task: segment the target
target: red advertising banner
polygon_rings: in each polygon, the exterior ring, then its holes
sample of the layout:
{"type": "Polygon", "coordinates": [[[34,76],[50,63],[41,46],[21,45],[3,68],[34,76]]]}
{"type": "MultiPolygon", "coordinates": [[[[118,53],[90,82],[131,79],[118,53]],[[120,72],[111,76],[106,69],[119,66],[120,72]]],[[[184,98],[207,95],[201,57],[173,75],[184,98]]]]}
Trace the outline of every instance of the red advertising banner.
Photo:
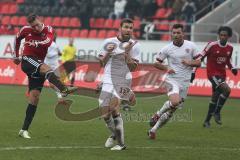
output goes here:
{"type": "MultiPolygon", "coordinates": [[[[132,73],[133,77],[132,89],[137,92],[142,92],[157,93],[162,94],[166,89],[158,86],[162,86],[164,75],[164,73],[156,69],[152,65],[146,64],[142,64],[138,66],[138,70],[132,73]]],[[[75,85],[81,87],[95,89],[96,87],[101,81],[103,73],[103,70],[98,63],[94,62],[77,62],[77,68],[75,72],[75,85]]],[[[26,76],[21,70],[21,66],[13,64],[12,60],[8,59],[0,59],[0,84],[26,85],[28,81],[26,76]]],[[[189,89],[189,95],[210,96],[211,94],[211,84],[207,78],[206,72],[206,68],[199,68],[197,71],[195,80],[191,85],[189,89]]],[[[229,85],[232,90],[231,97],[236,97],[240,98],[240,80],[239,76],[233,76],[230,71],[227,71],[227,77],[226,81],[229,85]]],[[[45,84],[48,85],[48,83],[45,84]]]]}

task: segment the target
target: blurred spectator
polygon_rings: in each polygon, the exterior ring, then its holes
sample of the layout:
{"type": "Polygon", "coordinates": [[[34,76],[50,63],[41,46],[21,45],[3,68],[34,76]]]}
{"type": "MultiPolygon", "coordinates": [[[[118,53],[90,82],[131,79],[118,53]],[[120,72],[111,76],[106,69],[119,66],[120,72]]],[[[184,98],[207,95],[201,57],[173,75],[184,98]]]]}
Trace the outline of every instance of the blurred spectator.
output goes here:
{"type": "Polygon", "coordinates": [[[210,5],[210,1],[208,0],[197,0],[195,4],[196,4],[197,10],[200,10],[208,6],[209,3],[210,5]]]}
{"type": "Polygon", "coordinates": [[[128,0],[126,6],[125,5],[125,10],[126,16],[124,16],[130,18],[135,19],[137,15],[139,17],[141,10],[141,5],[138,0],[128,0]]]}
{"type": "MultiPolygon", "coordinates": [[[[5,33],[5,29],[4,24],[3,26],[0,18],[0,35],[4,34],[5,33]]],[[[0,17],[1,19],[1,15],[0,17]]]]}
{"type": "Polygon", "coordinates": [[[78,13],[80,19],[82,24],[82,28],[90,29],[89,28],[89,20],[92,16],[92,4],[90,0],[87,1],[82,3],[81,8],[78,13]]]}
{"type": "Polygon", "coordinates": [[[17,0],[0,0],[0,2],[15,2],[17,0]]]}
{"type": "Polygon", "coordinates": [[[175,0],[172,7],[172,15],[168,18],[173,20],[174,19],[175,19],[176,16],[180,14],[181,14],[182,8],[186,0],[175,0]]]}
{"type": "Polygon", "coordinates": [[[164,5],[163,4],[164,8],[172,8],[173,5],[176,0],[165,0],[164,5]]]}
{"type": "Polygon", "coordinates": [[[74,6],[74,1],[72,0],[64,0],[64,5],[68,7],[73,6],[74,6]]]}
{"type": "Polygon", "coordinates": [[[49,6],[55,6],[57,1],[58,0],[48,0],[47,2],[49,6]]]}
{"type": "Polygon", "coordinates": [[[7,24],[6,31],[7,33],[5,34],[8,34],[13,35],[14,33],[14,29],[13,25],[9,24],[8,26],[7,24]]]}
{"type": "Polygon", "coordinates": [[[186,0],[186,1],[183,6],[182,9],[182,13],[184,14],[185,20],[185,21],[190,22],[194,21],[193,20],[192,18],[194,13],[197,11],[196,5],[194,1],[192,0],[186,0]]]}
{"type": "Polygon", "coordinates": [[[160,22],[157,20],[155,21],[154,21],[145,25],[144,30],[144,35],[143,33],[142,38],[150,40],[157,40],[161,37],[160,36],[159,34],[155,34],[156,30],[156,25],[160,22]]]}
{"type": "Polygon", "coordinates": [[[4,34],[11,35],[15,34],[14,31],[14,27],[13,26],[9,24],[10,25],[2,25],[0,20],[0,35],[4,34]]]}
{"type": "Polygon", "coordinates": [[[155,15],[156,12],[158,8],[156,0],[144,0],[143,3],[142,14],[142,18],[149,18],[155,15]]]}
{"type": "Polygon", "coordinates": [[[210,2],[210,0],[197,0],[196,2],[196,6],[198,11],[202,10],[200,13],[197,13],[199,14],[195,17],[196,19],[196,20],[201,17],[202,17],[206,14],[211,10],[211,6],[209,6],[210,2]],[[203,10],[201,9],[205,9],[203,10]]]}
{"type": "Polygon", "coordinates": [[[114,19],[118,19],[123,18],[124,13],[126,4],[127,4],[127,1],[125,0],[116,0],[114,4],[114,12],[110,13],[109,18],[114,19]]]}

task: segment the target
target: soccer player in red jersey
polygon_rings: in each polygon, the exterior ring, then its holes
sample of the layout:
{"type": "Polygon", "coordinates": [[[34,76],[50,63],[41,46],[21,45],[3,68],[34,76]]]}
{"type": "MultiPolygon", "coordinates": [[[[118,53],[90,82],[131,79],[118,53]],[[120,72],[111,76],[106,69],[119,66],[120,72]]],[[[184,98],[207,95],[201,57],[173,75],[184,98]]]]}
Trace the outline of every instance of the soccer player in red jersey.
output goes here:
{"type": "Polygon", "coordinates": [[[40,94],[45,80],[47,79],[48,81],[56,86],[60,92],[66,95],[76,90],[76,87],[67,87],[62,83],[49,66],[44,63],[44,60],[47,53],[48,48],[51,44],[53,40],[54,36],[53,35],[53,31],[52,27],[44,25],[35,14],[31,14],[26,18],[30,26],[25,26],[20,30],[15,39],[15,44],[14,48],[15,50],[15,54],[14,63],[18,65],[21,61],[21,65],[22,71],[28,76],[29,84],[28,82],[29,98],[29,103],[26,110],[26,115],[23,126],[18,135],[24,138],[31,138],[29,135],[28,130],[31,123],[35,114],[39,99],[40,94]],[[22,58],[19,58],[19,50],[22,38],[26,40],[23,45],[23,49],[22,58]]]}
{"type": "Polygon", "coordinates": [[[231,90],[225,80],[226,80],[226,65],[230,69],[235,76],[238,72],[237,69],[232,66],[231,62],[231,58],[233,50],[233,49],[232,45],[228,43],[228,39],[232,36],[232,30],[230,27],[226,26],[221,26],[218,30],[219,41],[210,42],[207,45],[200,55],[200,58],[203,60],[206,56],[207,58],[207,74],[208,78],[212,84],[212,96],[211,101],[209,104],[209,109],[205,120],[203,126],[207,128],[211,127],[210,126],[210,121],[212,116],[214,116],[214,118],[217,124],[221,125],[222,124],[220,114],[222,108],[230,94],[231,90]]]}

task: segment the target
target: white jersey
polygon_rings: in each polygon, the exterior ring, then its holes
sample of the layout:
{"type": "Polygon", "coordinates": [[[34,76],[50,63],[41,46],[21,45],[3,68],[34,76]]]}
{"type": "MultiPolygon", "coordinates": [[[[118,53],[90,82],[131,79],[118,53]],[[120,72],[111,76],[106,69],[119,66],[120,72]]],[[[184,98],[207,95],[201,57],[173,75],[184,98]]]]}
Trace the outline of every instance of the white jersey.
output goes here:
{"type": "Polygon", "coordinates": [[[184,41],[183,45],[179,47],[173,44],[173,42],[172,42],[160,50],[160,53],[159,53],[157,58],[162,61],[166,60],[167,58],[168,66],[175,71],[175,74],[171,74],[166,77],[171,78],[172,78],[179,81],[190,82],[191,75],[193,68],[194,67],[187,66],[181,63],[183,59],[192,60],[198,55],[198,51],[196,45],[192,42],[185,40],[184,41]]]}
{"type": "MultiPolygon", "coordinates": [[[[114,38],[109,38],[104,41],[101,47],[101,49],[99,53],[99,56],[103,56],[107,53],[106,48],[109,44],[115,46],[115,49],[113,50],[113,54],[105,66],[104,71],[103,79],[102,81],[103,83],[114,84],[120,84],[131,85],[132,76],[130,71],[125,61],[125,51],[124,47],[129,43],[125,42],[124,43],[120,41],[119,41],[117,37],[112,37],[114,38]]],[[[139,43],[136,43],[130,51],[130,54],[132,58],[137,60],[140,61],[140,47],[139,43]]],[[[131,39],[128,41],[133,42],[135,41],[131,39]]]]}
{"type": "Polygon", "coordinates": [[[51,68],[51,69],[55,70],[59,65],[59,54],[58,56],[59,52],[59,48],[55,42],[53,41],[48,49],[48,51],[44,61],[44,63],[50,66],[51,68]]]}

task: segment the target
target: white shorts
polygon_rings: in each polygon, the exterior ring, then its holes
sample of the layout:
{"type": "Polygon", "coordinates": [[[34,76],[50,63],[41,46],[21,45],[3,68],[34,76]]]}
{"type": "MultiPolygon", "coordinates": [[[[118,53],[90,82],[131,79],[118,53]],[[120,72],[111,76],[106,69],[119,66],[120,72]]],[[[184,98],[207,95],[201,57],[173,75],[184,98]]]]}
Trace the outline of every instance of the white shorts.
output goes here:
{"type": "Polygon", "coordinates": [[[167,78],[166,81],[166,87],[168,92],[167,95],[170,96],[172,94],[179,94],[181,98],[185,99],[187,96],[189,86],[190,82],[188,81],[182,81],[184,80],[180,81],[182,80],[176,81],[176,80],[171,78],[167,78]]]}
{"type": "Polygon", "coordinates": [[[113,86],[113,84],[103,83],[101,92],[99,98],[99,106],[103,107],[105,106],[109,106],[110,102],[113,97],[116,97],[120,99],[120,100],[124,100],[129,101],[129,99],[131,95],[133,92],[130,88],[129,86],[125,85],[119,85],[113,86]]]}
{"type": "Polygon", "coordinates": [[[58,59],[54,58],[49,58],[45,57],[44,63],[46,64],[53,70],[57,69],[59,67],[59,63],[58,59]]]}

